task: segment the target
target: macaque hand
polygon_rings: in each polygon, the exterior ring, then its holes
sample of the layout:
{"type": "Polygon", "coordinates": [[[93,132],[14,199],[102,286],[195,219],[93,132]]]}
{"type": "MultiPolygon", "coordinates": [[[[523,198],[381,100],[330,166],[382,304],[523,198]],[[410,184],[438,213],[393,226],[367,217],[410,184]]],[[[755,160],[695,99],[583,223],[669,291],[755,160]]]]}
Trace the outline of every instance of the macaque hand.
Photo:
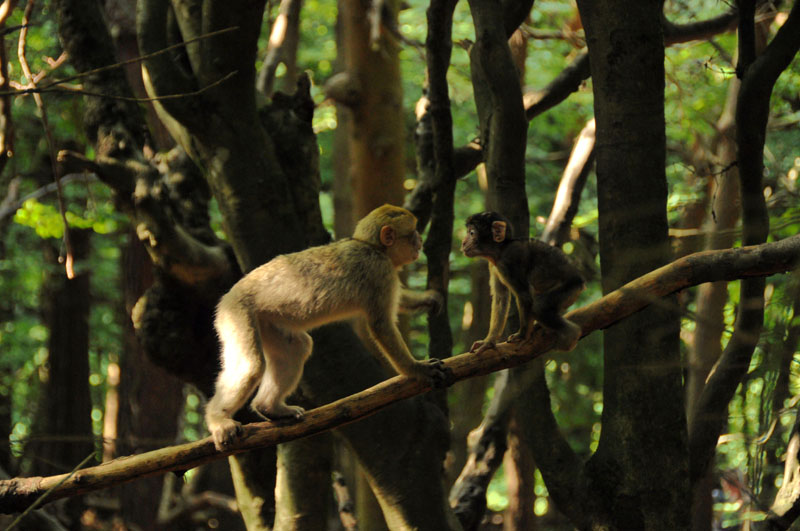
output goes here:
{"type": "Polygon", "coordinates": [[[469,351],[469,352],[479,354],[487,350],[491,350],[495,349],[496,345],[494,340],[487,339],[475,341],[469,351]]]}
{"type": "Polygon", "coordinates": [[[215,447],[219,451],[224,451],[229,446],[233,444],[242,434],[242,427],[241,423],[232,419],[222,419],[218,425],[210,428],[215,447]]]}
{"type": "Polygon", "coordinates": [[[437,315],[441,312],[444,306],[444,298],[441,293],[432,289],[425,292],[427,298],[426,305],[428,309],[432,314],[437,315]]]}
{"type": "Polygon", "coordinates": [[[416,312],[424,310],[438,315],[442,310],[444,305],[444,298],[441,293],[434,289],[430,289],[423,292],[410,292],[414,294],[401,297],[400,306],[400,310],[404,312],[416,312]]]}
{"type": "Polygon", "coordinates": [[[435,388],[444,388],[450,386],[454,381],[453,371],[445,365],[443,361],[436,358],[432,358],[428,360],[416,363],[415,368],[415,378],[425,381],[428,384],[435,388]]]}
{"type": "MultiPolygon", "coordinates": [[[[441,293],[434,289],[430,289],[424,291],[416,301],[404,307],[407,310],[415,311],[424,310],[434,314],[438,314],[441,312],[444,305],[444,298],[441,293]]],[[[403,306],[402,301],[400,306],[403,306]]]]}
{"type": "Polygon", "coordinates": [[[558,331],[554,346],[554,350],[567,351],[573,350],[576,346],[581,336],[582,330],[580,326],[570,321],[565,319],[566,325],[564,328],[558,331]]]}

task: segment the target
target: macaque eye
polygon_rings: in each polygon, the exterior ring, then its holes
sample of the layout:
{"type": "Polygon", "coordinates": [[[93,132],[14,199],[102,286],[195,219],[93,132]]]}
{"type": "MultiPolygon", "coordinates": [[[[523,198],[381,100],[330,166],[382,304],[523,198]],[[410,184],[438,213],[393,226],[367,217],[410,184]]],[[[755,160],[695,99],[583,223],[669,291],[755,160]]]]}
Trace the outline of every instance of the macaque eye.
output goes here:
{"type": "Polygon", "coordinates": [[[421,236],[420,238],[418,231],[413,232],[403,236],[398,237],[398,239],[404,239],[408,241],[408,242],[412,244],[421,240],[421,236]]]}

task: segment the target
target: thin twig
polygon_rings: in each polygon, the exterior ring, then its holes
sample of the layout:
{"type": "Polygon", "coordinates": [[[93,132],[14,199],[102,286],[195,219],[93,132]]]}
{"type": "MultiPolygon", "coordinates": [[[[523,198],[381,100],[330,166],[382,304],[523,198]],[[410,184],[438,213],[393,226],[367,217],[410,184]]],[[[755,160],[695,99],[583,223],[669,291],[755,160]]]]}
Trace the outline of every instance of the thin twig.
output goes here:
{"type": "Polygon", "coordinates": [[[157,101],[183,98],[197,96],[221,84],[237,74],[239,70],[234,70],[216,81],[196,91],[143,98],[106,94],[84,90],[80,88],[66,88],[62,87],[48,88],[54,86],[42,87],[33,87],[11,92],[0,92],[0,96],[9,94],[16,95],[26,95],[31,94],[36,95],[44,93],[58,93],[76,95],[81,95],[104,98],[115,100],[142,103],[157,101]]]}
{"type": "MultiPolygon", "coordinates": [[[[207,33],[180,43],[169,46],[160,50],[121,62],[97,68],[53,81],[39,88],[35,91],[29,90],[29,93],[51,91],[52,87],[117,68],[121,68],[130,64],[138,63],[159,55],[169,52],[177,48],[184,47],[194,42],[229,32],[239,30],[238,26],[234,26],[229,28],[207,33]]],[[[15,91],[7,93],[12,95],[21,93],[15,91]]],[[[132,101],[153,101],[151,100],[139,100],[131,98],[132,101]]],[[[0,92],[0,96],[8,94],[0,92]]],[[[178,97],[174,95],[170,97],[178,97]]]]}
{"type": "MultiPolygon", "coordinates": [[[[75,277],[73,262],[73,256],[69,234],[69,228],[63,194],[58,174],[58,168],[56,160],[56,152],[52,132],[48,122],[47,113],[41,94],[34,93],[34,99],[40,114],[40,118],[44,129],[49,151],[53,177],[56,183],[57,200],[64,229],[64,234],[63,238],[66,256],[65,267],[67,278],[71,280],[75,277]]],[[[34,0],[28,0],[23,17],[23,27],[20,32],[20,36],[18,44],[18,56],[22,70],[31,85],[35,87],[36,81],[25,56],[25,51],[28,29],[28,25],[34,5],[34,0]]]]}
{"type": "MultiPolygon", "coordinates": [[[[22,207],[25,202],[31,199],[38,199],[57,190],[57,184],[54,182],[46,185],[15,201],[10,201],[0,205],[0,221],[13,214],[22,207]]],[[[77,180],[87,181],[99,179],[94,173],[70,173],[61,177],[60,181],[64,184],[77,180]]]]}

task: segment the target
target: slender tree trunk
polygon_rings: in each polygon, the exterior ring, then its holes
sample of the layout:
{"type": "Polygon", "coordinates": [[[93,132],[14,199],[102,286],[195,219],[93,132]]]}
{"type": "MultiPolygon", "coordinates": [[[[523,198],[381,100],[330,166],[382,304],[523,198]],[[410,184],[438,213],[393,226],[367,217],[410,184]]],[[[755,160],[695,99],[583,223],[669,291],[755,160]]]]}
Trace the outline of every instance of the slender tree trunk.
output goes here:
{"type": "MultiPolygon", "coordinates": [[[[183,382],[151,362],[136,339],[130,317],[134,305],[153,281],[152,263],[144,248],[135,236],[134,231],[129,231],[129,240],[123,251],[121,264],[125,302],[123,333],[123,349],[121,361],[121,379],[119,387],[120,407],[118,422],[118,435],[114,457],[152,450],[175,441],[178,430],[178,416],[184,405],[183,382]]],[[[155,526],[162,493],[163,477],[152,477],[121,486],[122,513],[125,521],[147,529],[155,526]]]]}
{"type": "MultiPolygon", "coordinates": [[[[490,377],[480,377],[464,381],[450,389],[450,408],[451,432],[450,455],[445,472],[448,488],[453,485],[467,462],[467,435],[481,423],[487,385],[490,377]]],[[[474,342],[483,338],[489,325],[490,302],[488,270],[484,264],[476,262],[470,265],[471,295],[465,314],[469,316],[469,320],[464,322],[465,328],[462,332],[462,342],[467,351],[474,342]]]]}
{"type": "MultiPolygon", "coordinates": [[[[77,466],[95,450],[91,421],[91,400],[89,388],[89,339],[90,275],[88,269],[82,268],[89,257],[91,230],[70,228],[70,238],[77,275],[69,280],[55,258],[59,255],[53,247],[49,248],[49,263],[52,268],[44,289],[44,321],[49,331],[47,373],[36,423],[33,429],[34,441],[26,447],[26,452],[34,459],[32,473],[36,475],[47,475],[66,472],[77,466]]],[[[73,522],[77,522],[82,511],[82,499],[76,498],[67,503],[67,513],[73,522]]]]}
{"type": "MultiPolygon", "coordinates": [[[[693,339],[688,352],[687,395],[687,413],[691,413],[703,389],[707,377],[722,353],[722,336],[725,326],[723,311],[728,299],[728,282],[721,281],[698,286],[696,305],[697,322],[693,339]]],[[[721,174],[712,176],[710,192],[712,199],[711,211],[704,228],[709,235],[704,249],[719,249],[732,247],[734,239],[733,229],[739,219],[740,208],[738,171],[734,166],[721,174]]],[[[735,106],[740,82],[734,77],[730,82],[725,108],[717,124],[719,135],[716,157],[724,167],[733,162],[736,156],[734,125],[735,106]]],[[[708,471],[705,478],[694,488],[692,514],[692,530],[703,531],[710,528],[712,517],[712,504],[711,493],[714,483],[712,471],[708,471]]]]}
{"type": "MultiPolygon", "coordinates": [[[[373,209],[385,203],[403,205],[403,181],[405,177],[405,154],[404,123],[399,56],[399,49],[394,40],[386,37],[384,23],[395,23],[398,3],[394,1],[370,4],[357,0],[342,0],[339,14],[341,54],[345,74],[358,89],[357,98],[349,104],[349,111],[342,108],[348,137],[348,150],[345,159],[349,165],[349,171],[343,179],[345,192],[350,186],[350,219],[341,218],[342,231],[348,222],[355,223],[373,209]]],[[[368,481],[359,467],[354,483],[357,521],[363,529],[386,529],[386,523],[378,501],[373,494],[368,481]]],[[[356,331],[372,354],[380,355],[361,324],[357,323],[356,331]]],[[[407,322],[400,327],[407,328],[407,322]]]]}
{"type": "MultiPolygon", "coordinates": [[[[519,420],[513,416],[508,429],[508,446],[504,458],[504,467],[508,493],[509,505],[504,514],[503,531],[533,531],[538,528],[533,510],[534,502],[536,498],[534,491],[536,466],[532,456],[529,441],[525,440],[526,435],[525,430],[520,430],[518,424],[519,420]]],[[[531,420],[526,416],[524,420],[531,420]]]]}

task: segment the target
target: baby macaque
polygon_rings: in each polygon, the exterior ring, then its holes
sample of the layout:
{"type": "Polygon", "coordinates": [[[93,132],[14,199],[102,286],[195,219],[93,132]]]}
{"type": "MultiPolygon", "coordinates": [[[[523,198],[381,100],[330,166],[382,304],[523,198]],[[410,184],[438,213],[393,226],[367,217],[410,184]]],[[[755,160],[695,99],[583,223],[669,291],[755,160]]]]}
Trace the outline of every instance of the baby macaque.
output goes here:
{"type": "Polygon", "coordinates": [[[483,212],[469,217],[466,221],[467,233],[460,248],[466,257],[483,257],[489,262],[492,303],[489,331],[485,339],[476,342],[471,346],[470,352],[480,352],[493,347],[504,331],[509,309],[509,291],[516,297],[519,312],[520,330],[508,337],[508,343],[530,339],[535,320],[556,332],[555,350],[574,350],[581,334],[581,328],[561,315],[576,299],[585,286],[582,276],[561,250],[538,240],[513,238],[511,226],[507,219],[495,212],[483,212]]]}
{"type": "Polygon", "coordinates": [[[215,325],[220,340],[222,369],[217,379],[215,393],[206,408],[205,419],[218,450],[236,441],[242,426],[232,418],[257,388],[250,408],[266,418],[303,418],[304,408],[286,404],[285,399],[297,387],[303,371],[304,363],[311,354],[313,341],[307,331],[325,324],[358,316],[365,317],[372,337],[382,352],[400,374],[438,385],[446,379],[445,369],[439,360],[418,361],[413,358],[396,325],[398,308],[437,308],[443,299],[437,291],[413,292],[401,287],[397,270],[417,259],[422,243],[416,228],[417,218],[406,209],[385,205],[372,211],[357,224],[353,237],[294,253],[279,256],[252,271],[236,283],[218,304],[215,325]]]}

